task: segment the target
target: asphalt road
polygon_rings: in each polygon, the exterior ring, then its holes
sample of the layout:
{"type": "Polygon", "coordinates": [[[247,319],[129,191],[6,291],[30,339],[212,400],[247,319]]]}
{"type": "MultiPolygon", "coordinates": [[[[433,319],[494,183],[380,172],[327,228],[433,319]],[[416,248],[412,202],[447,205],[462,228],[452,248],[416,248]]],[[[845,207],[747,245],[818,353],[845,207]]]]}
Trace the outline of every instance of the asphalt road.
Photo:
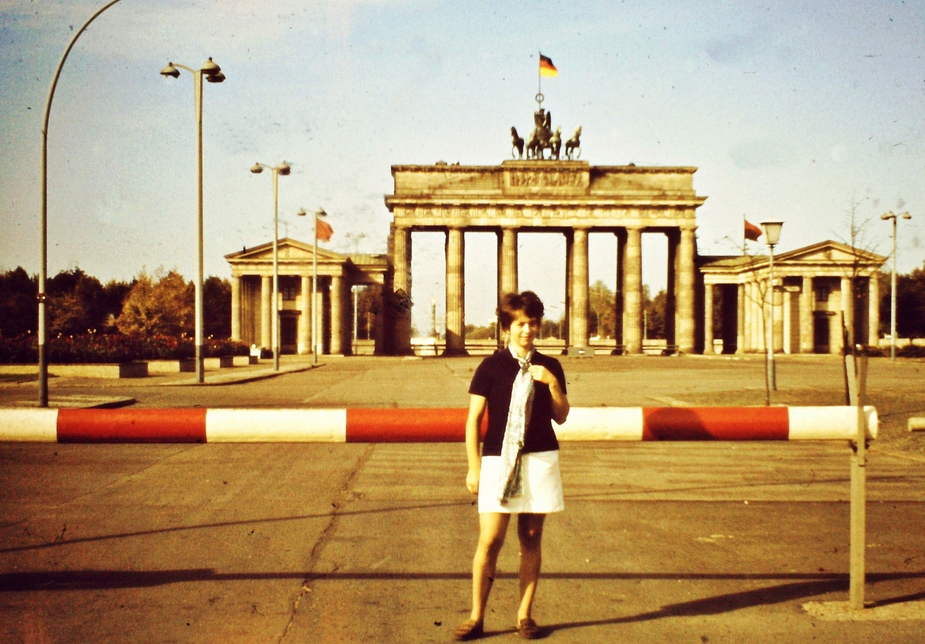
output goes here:
{"type": "MultiPolygon", "coordinates": [[[[14,444],[0,446],[0,642],[445,642],[468,613],[470,563],[476,540],[477,512],[464,486],[465,458],[462,444],[392,445],[308,444],[106,445],[14,444]]],[[[544,571],[534,612],[550,642],[922,642],[925,593],[924,435],[905,432],[905,417],[925,414],[921,361],[871,362],[868,391],[881,416],[881,438],[873,443],[868,469],[867,610],[848,611],[849,446],[841,443],[564,443],[561,451],[567,511],[549,517],[544,542],[544,571]]],[[[238,384],[187,386],[161,377],[135,383],[52,379],[51,396],[129,396],[145,407],[465,407],[466,389],[478,358],[416,360],[353,358],[328,361],[316,369],[238,384]]],[[[563,360],[573,406],[638,406],[763,404],[763,361],[692,358],[603,358],[563,360]]],[[[844,397],[841,364],[836,358],[796,357],[779,361],[777,404],[839,404],[844,397]]],[[[487,641],[515,641],[517,547],[511,533],[489,607],[487,641]]],[[[35,383],[10,381],[0,387],[0,406],[19,405],[31,398],[35,383]]]]}

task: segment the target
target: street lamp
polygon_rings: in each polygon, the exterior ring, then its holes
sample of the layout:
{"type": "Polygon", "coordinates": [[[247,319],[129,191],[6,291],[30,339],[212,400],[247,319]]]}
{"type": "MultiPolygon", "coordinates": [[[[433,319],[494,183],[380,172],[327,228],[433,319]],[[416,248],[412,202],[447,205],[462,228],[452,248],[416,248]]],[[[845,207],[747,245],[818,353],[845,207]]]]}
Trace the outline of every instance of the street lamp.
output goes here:
{"type": "Polygon", "coordinates": [[[897,285],[897,221],[898,217],[908,220],[912,217],[907,211],[900,215],[896,215],[890,211],[880,216],[882,220],[892,220],[892,264],[891,287],[891,338],[890,342],[891,350],[891,361],[895,361],[896,341],[897,293],[896,295],[897,285]]]}
{"type": "Polygon", "coordinates": [[[272,171],[273,179],[274,209],[273,271],[272,296],[272,318],[271,325],[273,354],[274,358],[274,370],[279,371],[279,347],[278,274],[278,175],[288,176],[292,169],[284,161],[275,167],[257,162],[251,167],[250,171],[255,174],[259,174],[266,168],[272,171]]]}
{"type": "Polygon", "coordinates": [[[210,57],[198,70],[179,64],[171,62],[159,73],[166,77],[178,78],[180,74],[178,67],[193,74],[195,111],[197,123],[198,150],[197,154],[198,170],[198,203],[197,236],[198,241],[197,270],[195,286],[195,347],[196,379],[197,383],[204,383],[202,346],[203,342],[203,266],[203,145],[202,100],[203,76],[209,83],[221,83],[226,79],[220,68],[210,57]]]}
{"type": "Polygon", "coordinates": [[[768,287],[769,309],[766,346],[767,352],[767,379],[769,387],[766,403],[770,405],[770,390],[777,391],[776,382],[776,372],[774,360],[774,256],[774,246],[778,243],[783,223],[779,221],[767,221],[761,223],[765,234],[765,239],[769,249],[769,270],[768,287]]]}
{"type": "Polygon", "coordinates": [[[48,363],[46,349],[47,332],[46,327],[46,294],[48,234],[47,219],[48,134],[51,109],[56,87],[66,59],[80,36],[96,18],[121,0],[111,0],[96,12],[75,32],[57,65],[48,92],[44,110],[42,134],[41,173],[41,226],[40,239],[41,249],[40,268],[37,287],[37,305],[38,313],[37,328],[38,377],[39,383],[39,407],[48,408],[48,363]]]}
{"type": "MultiPolygon", "coordinates": [[[[328,216],[324,209],[319,207],[313,214],[314,225],[313,260],[312,299],[311,307],[312,311],[312,346],[313,364],[317,364],[319,354],[323,344],[318,336],[317,313],[317,261],[318,239],[318,218],[328,216]]],[[[296,215],[301,216],[305,216],[308,214],[301,208],[296,215]]]]}

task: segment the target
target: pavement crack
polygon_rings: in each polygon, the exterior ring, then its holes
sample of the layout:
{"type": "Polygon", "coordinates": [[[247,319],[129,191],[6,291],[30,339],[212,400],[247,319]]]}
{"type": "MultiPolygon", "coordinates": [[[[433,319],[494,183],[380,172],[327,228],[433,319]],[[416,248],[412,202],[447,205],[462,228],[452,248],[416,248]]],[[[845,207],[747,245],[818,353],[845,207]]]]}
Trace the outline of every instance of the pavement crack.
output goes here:
{"type": "MultiPolygon", "coordinates": [[[[313,547],[309,556],[308,569],[314,571],[326,546],[336,533],[341,514],[349,505],[353,501],[361,497],[351,492],[353,485],[373,453],[375,446],[370,444],[363,452],[347,475],[341,487],[339,495],[330,502],[331,509],[330,518],[313,547]]],[[[299,590],[293,599],[288,620],[277,643],[282,644],[286,639],[294,625],[296,616],[304,598],[313,592],[312,582],[329,574],[336,573],[340,567],[335,563],[331,571],[314,573],[304,579],[299,590]]]]}

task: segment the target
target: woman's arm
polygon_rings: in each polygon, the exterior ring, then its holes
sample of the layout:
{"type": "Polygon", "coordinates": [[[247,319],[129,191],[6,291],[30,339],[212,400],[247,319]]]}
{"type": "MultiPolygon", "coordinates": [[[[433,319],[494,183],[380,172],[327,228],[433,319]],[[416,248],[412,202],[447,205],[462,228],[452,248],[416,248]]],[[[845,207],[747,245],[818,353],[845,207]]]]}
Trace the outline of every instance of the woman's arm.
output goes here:
{"type": "Polygon", "coordinates": [[[467,488],[473,494],[477,494],[479,487],[480,467],[481,463],[479,446],[480,442],[480,431],[482,420],[486,407],[486,398],[475,394],[471,394],[469,410],[466,425],[466,447],[468,462],[468,471],[466,481],[467,488]]]}
{"type": "Polygon", "coordinates": [[[548,369],[542,366],[534,365],[529,369],[535,381],[544,383],[549,387],[552,403],[552,418],[557,424],[562,425],[567,419],[570,409],[570,405],[566,395],[563,391],[559,382],[555,375],[548,369]]]}

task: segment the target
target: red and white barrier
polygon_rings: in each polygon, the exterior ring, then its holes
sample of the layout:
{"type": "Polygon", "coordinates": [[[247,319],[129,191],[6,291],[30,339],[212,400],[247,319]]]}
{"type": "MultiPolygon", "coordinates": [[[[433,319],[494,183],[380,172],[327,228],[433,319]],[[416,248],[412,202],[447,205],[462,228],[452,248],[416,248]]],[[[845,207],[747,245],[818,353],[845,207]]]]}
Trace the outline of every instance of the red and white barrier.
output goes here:
{"type": "MultiPolygon", "coordinates": [[[[467,409],[398,408],[380,409],[123,409],[0,409],[0,442],[18,441],[76,443],[130,443],[149,442],[172,443],[241,442],[464,442],[467,409]]],[[[572,408],[567,422],[555,431],[562,441],[666,441],[853,440],[857,436],[857,407],[832,407],[572,408]]],[[[876,438],[879,425],[875,407],[864,407],[868,438],[876,438]]]]}

